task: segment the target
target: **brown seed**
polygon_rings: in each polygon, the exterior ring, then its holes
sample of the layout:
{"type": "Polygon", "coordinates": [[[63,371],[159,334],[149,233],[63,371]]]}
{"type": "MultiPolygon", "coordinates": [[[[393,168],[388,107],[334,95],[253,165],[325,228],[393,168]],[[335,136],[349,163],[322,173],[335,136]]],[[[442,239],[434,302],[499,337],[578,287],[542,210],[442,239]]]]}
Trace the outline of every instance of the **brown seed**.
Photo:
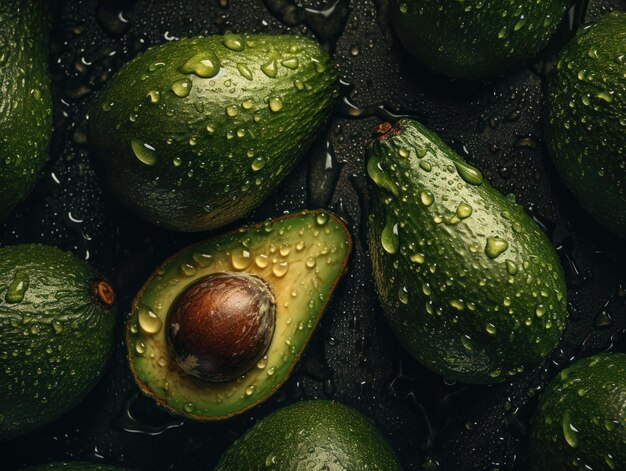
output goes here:
{"type": "Polygon", "coordinates": [[[170,351],[177,363],[184,372],[201,380],[217,382],[235,379],[254,367],[267,351],[274,334],[276,310],[274,297],[269,285],[260,278],[246,273],[224,272],[209,275],[191,284],[176,298],[169,311],[167,326],[167,332],[170,351]]]}

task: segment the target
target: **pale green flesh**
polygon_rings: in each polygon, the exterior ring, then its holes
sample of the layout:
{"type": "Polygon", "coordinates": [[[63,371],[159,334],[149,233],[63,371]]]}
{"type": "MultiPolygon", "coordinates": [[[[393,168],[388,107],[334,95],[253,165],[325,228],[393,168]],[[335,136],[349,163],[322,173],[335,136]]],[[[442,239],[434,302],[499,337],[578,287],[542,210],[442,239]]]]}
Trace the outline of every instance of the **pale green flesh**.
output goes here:
{"type": "Polygon", "coordinates": [[[327,213],[303,213],[242,231],[186,249],[164,264],[146,287],[131,316],[128,333],[130,360],[140,387],[168,408],[200,420],[219,419],[242,412],[271,395],[284,381],[307,342],[336,283],[344,270],[350,247],[350,239],[344,226],[327,213]],[[181,291],[196,280],[212,273],[240,271],[259,276],[271,285],[276,301],[276,329],[266,356],[250,371],[236,380],[222,383],[202,382],[183,373],[169,355],[165,327],[154,334],[147,333],[155,326],[138,321],[141,309],[150,309],[165,326],[170,305],[181,291]]]}

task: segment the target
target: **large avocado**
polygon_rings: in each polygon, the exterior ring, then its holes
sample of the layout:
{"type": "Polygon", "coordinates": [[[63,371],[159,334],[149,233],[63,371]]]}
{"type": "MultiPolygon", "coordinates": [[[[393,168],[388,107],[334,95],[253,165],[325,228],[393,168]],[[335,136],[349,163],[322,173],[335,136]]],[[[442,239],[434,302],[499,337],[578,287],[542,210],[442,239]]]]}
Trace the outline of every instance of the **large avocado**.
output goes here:
{"type": "Polygon", "coordinates": [[[184,249],[157,268],[136,298],[127,325],[126,336],[130,366],[140,389],[170,411],[198,420],[220,420],[243,412],[273,395],[290,374],[311,337],[328,301],[346,267],[351,248],[351,238],[344,224],[333,214],[323,211],[306,211],[242,229],[184,249]]]}
{"type": "Polygon", "coordinates": [[[376,137],[370,144],[367,171],[369,175],[369,199],[368,236],[376,284],[385,313],[402,344],[424,365],[451,379],[472,383],[489,383],[503,381],[529,368],[537,366],[557,345],[567,321],[566,288],[563,273],[557,256],[547,237],[520,206],[490,186],[479,171],[465,162],[435,134],[416,121],[400,120],[393,129],[387,122],[377,128],[376,137]]]}
{"type": "Polygon", "coordinates": [[[0,4],[0,193],[0,221],[6,218],[16,205],[23,201],[31,192],[47,159],[52,131],[52,105],[50,75],[48,68],[49,34],[53,1],[43,0],[2,0],[0,4]]]}
{"type": "Polygon", "coordinates": [[[626,13],[614,12],[583,28],[567,45],[560,54],[555,68],[548,81],[546,104],[546,140],[552,157],[561,176],[583,207],[599,222],[620,236],[626,237],[626,36],[626,13]]]}
{"type": "Polygon", "coordinates": [[[297,403],[281,409],[259,421],[227,450],[216,467],[216,471],[229,471],[273,469],[277,471],[334,470],[356,471],[362,470],[397,471],[402,469],[389,443],[369,420],[355,410],[336,402],[320,400],[314,400],[297,403]]]}
{"type": "Polygon", "coordinates": [[[594,470],[617,471],[626,469],[626,353],[602,353],[579,361],[563,371],[550,383],[541,397],[539,406],[533,419],[530,437],[531,462],[533,471],[547,471],[594,470]]]}
{"type": "Polygon", "coordinates": [[[316,42],[300,36],[278,35],[228,35],[200,37],[176,41],[151,48],[123,67],[101,92],[91,114],[89,140],[93,156],[114,196],[131,211],[160,226],[181,231],[199,231],[217,228],[242,217],[263,201],[288,174],[324,125],[337,95],[338,77],[328,55],[316,42]]]}
{"type": "Polygon", "coordinates": [[[114,294],[112,288],[95,269],[73,255],[53,247],[41,245],[19,245],[0,248],[0,372],[0,439],[8,439],[36,429],[52,421],[76,405],[97,381],[105,365],[113,344],[113,328],[115,323],[114,294]]]}
{"type": "Polygon", "coordinates": [[[410,54],[437,72],[459,79],[479,79],[493,77],[521,64],[543,48],[560,23],[573,0],[539,0],[535,1],[495,0],[468,1],[463,0],[392,0],[391,15],[398,36],[410,54]]]}

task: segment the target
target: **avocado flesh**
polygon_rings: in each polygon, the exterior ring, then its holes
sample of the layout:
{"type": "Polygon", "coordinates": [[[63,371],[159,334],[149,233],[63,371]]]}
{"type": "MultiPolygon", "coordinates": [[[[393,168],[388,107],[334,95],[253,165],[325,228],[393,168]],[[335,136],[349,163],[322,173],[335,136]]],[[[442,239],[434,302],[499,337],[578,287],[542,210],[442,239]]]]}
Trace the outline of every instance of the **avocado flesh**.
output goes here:
{"type": "Polygon", "coordinates": [[[316,42],[300,36],[282,35],[228,35],[200,37],[179,40],[151,48],[124,66],[99,94],[90,116],[89,140],[93,157],[113,195],[123,206],[147,220],[163,227],[181,231],[200,231],[218,228],[244,216],[263,201],[287,175],[308,148],[329,117],[337,93],[338,76],[329,56],[316,42]]]}
{"type": "Polygon", "coordinates": [[[115,312],[111,298],[104,302],[94,289],[103,278],[84,261],[53,247],[41,245],[18,245],[0,248],[0,369],[3,373],[0,377],[0,439],[8,439],[36,429],[52,421],[76,405],[96,382],[105,365],[112,347],[115,312]]]}
{"type": "Polygon", "coordinates": [[[564,370],[550,383],[541,397],[539,406],[533,419],[530,437],[531,458],[532,470],[537,471],[603,470],[610,471],[626,470],[626,353],[602,353],[578,361],[570,367],[564,370]]]}
{"type": "Polygon", "coordinates": [[[584,208],[600,223],[621,237],[626,237],[626,88],[623,81],[626,76],[626,12],[614,12],[583,28],[566,46],[560,54],[555,68],[549,76],[546,103],[546,140],[553,160],[562,178],[584,208]]]}
{"type": "MultiPolygon", "coordinates": [[[[310,338],[329,299],[346,266],[351,249],[351,238],[344,224],[333,213],[307,211],[248,227],[185,249],[161,265],[147,282],[136,298],[126,331],[129,360],[136,381],[143,392],[171,411],[198,420],[217,420],[241,413],[268,398],[286,380],[310,338]],[[158,317],[160,324],[165,325],[170,306],[180,292],[191,283],[212,273],[234,271],[245,272],[259,277],[270,285],[276,300],[276,323],[273,337],[264,358],[250,371],[238,379],[225,382],[203,382],[183,373],[169,353],[165,327],[150,335],[142,326],[139,315],[141,310],[149,309],[158,317]]],[[[156,330],[149,326],[148,331],[156,330]]]]}
{"type": "Polygon", "coordinates": [[[277,471],[334,470],[367,470],[398,471],[402,469],[392,449],[387,441],[370,420],[352,408],[332,401],[315,400],[296,403],[278,410],[258,422],[227,450],[216,467],[216,471],[259,470],[269,468],[277,471]]]}
{"type": "Polygon", "coordinates": [[[49,463],[26,468],[26,471],[125,471],[121,468],[107,465],[90,463],[88,462],[52,462],[54,463],[49,463]]]}
{"type": "Polygon", "coordinates": [[[367,169],[369,176],[369,201],[368,236],[376,285],[387,318],[404,347],[424,365],[450,379],[471,383],[490,383],[502,381],[539,364],[556,346],[566,325],[566,286],[557,255],[545,235],[523,209],[489,185],[478,170],[467,164],[435,134],[416,121],[402,120],[393,128],[387,125],[379,129],[381,135],[370,143],[367,169]]]}
{"type": "Polygon", "coordinates": [[[472,80],[493,77],[521,64],[544,48],[574,0],[543,0],[523,2],[512,0],[473,2],[442,0],[392,0],[391,16],[397,35],[409,53],[435,71],[455,78],[472,80]]]}
{"type": "Polygon", "coordinates": [[[6,219],[10,212],[30,194],[47,159],[52,131],[52,104],[48,55],[51,9],[49,0],[16,0],[0,2],[0,65],[1,69],[0,80],[1,97],[0,102],[0,165],[0,221],[6,219]]]}

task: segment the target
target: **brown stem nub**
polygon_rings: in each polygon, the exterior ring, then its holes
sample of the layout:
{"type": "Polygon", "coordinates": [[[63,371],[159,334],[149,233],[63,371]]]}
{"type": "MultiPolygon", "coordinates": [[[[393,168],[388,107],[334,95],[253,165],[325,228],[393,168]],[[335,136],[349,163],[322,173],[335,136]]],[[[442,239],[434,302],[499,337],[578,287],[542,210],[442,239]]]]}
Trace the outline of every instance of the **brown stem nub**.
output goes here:
{"type": "Polygon", "coordinates": [[[380,140],[384,140],[390,137],[397,135],[402,131],[399,124],[392,126],[392,124],[388,122],[384,122],[378,125],[377,125],[373,132],[373,138],[380,140]]]}
{"type": "Polygon", "coordinates": [[[107,281],[103,280],[94,280],[91,287],[92,289],[92,293],[96,298],[99,302],[107,306],[113,305],[115,301],[115,293],[113,288],[107,281]]]}

